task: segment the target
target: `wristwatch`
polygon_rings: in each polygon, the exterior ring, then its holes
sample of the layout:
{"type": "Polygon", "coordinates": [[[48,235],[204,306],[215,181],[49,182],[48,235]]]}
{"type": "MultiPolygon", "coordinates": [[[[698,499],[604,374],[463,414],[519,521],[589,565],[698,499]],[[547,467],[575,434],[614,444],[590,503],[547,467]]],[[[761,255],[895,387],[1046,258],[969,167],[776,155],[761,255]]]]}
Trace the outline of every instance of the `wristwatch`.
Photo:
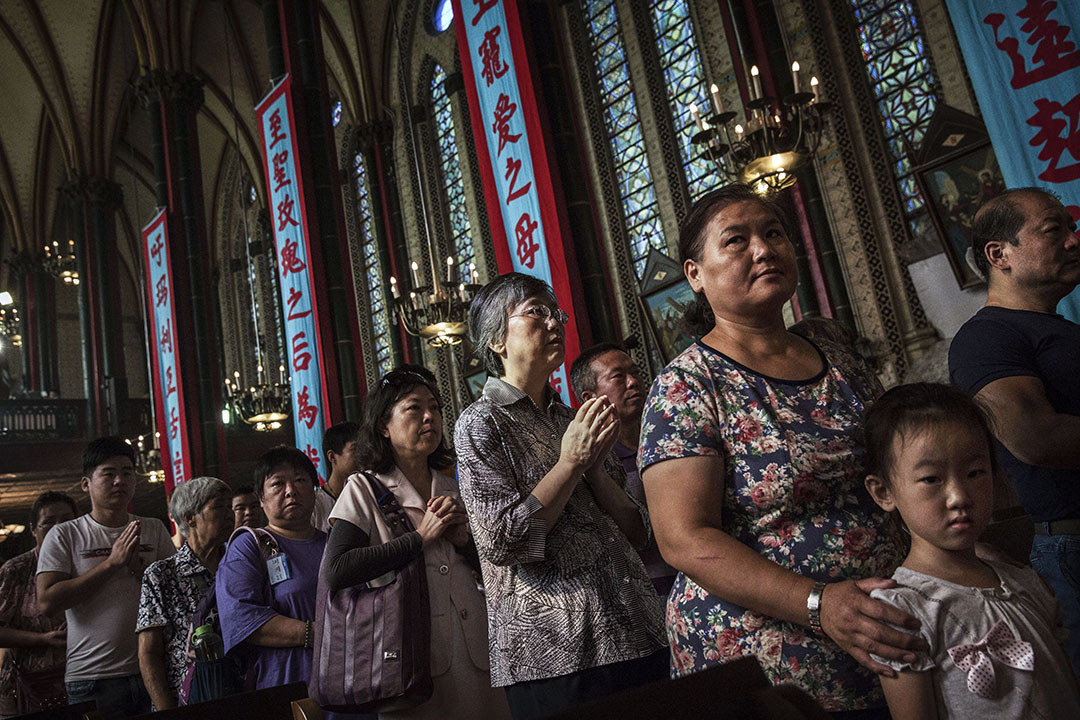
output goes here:
{"type": "Polygon", "coordinates": [[[814,631],[819,633],[822,632],[821,619],[821,601],[824,589],[826,584],[822,582],[815,582],[807,598],[807,606],[810,628],[814,631]]]}

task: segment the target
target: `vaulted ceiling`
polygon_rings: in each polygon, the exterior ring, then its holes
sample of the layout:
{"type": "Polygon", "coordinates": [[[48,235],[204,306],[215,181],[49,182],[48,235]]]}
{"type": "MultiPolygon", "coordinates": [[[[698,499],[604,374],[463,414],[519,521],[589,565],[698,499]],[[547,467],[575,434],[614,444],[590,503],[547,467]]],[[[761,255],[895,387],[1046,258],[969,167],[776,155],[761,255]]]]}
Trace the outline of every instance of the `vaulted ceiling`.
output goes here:
{"type": "MultiPolygon", "coordinates": [[[[3,218],[0,257],[6,259],[19,252],[34,250],[67,232],[57,214],[57,188],[76,175],[105,178],[121,185],[125,199],[118,221],[123,258],[134,277],[137,230],[154,215],[153,178],[147,112],[135,99],[134,84],[140,74],[152,70],[181,70],[204,80],[205,101],[198,118],[207,226],[211,228],[212,198],[223,162],[234,143],[234,108],[245,163],[258,188],[261,168],[253,107],[271,87],[263,17],[263,2],[256,0],[4,0],[0,5],[0,199],[3,218]]],[[[346,121],[361,122],[378,115],[382,103],[385,38],[392,35],[390,0],[310,0],[319,13],[328,80],[332,92],[342,100],[346,121]]],[[[0,286],[5,285],[5,271],[0,268],[0,286]]]]}

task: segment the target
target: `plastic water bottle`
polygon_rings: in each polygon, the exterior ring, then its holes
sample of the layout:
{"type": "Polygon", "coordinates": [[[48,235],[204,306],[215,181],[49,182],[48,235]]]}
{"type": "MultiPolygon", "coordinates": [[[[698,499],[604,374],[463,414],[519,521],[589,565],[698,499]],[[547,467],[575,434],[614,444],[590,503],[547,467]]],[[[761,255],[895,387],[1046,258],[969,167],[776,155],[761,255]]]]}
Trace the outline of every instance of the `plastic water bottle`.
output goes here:
{"type": "Polygon", "coordinates": [[[196,629],[193,635],[192,644],[195,654],[197,660],[207,661],[208,660],[216,660],[224,657],[224,647],[222,637],[216,633],[211,625],[202,625],[196,629]]]}

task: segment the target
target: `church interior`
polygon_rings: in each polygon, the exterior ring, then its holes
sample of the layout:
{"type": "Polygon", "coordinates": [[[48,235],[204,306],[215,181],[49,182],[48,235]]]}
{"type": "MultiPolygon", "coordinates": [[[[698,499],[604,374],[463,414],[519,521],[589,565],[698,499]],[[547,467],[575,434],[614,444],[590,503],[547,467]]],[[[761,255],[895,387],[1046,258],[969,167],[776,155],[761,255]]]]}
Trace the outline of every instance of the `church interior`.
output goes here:
{"type": "MultiPolygon", "coordinates": [[[[161,388],[180,397],[189,453],[185,473],[248,484],[254,459],[273,445],[299,443],[290,379],[296,347],[285,330],[291,295],[279,281],[300,262],[274,245],[283,207],[273,202],[276,168],[266,160],[259,104],[288,75],[308,241],[311,289],[318,294],[323,392],[320,426],[357,419],[366,390],[400,362],[420,363],[435,372],[446,405],[447,429],[482,387],[484,371],[461,336],[421,336],[424,319],[408,289],[445,286],[450,321],[461,320],[467,293],[526,260],[507,251],[501,219],[493,215],[484,121],[476,117],[471,61],[464,69],[459,45],[480,0],[14,0],[0,4],[0,428],[0,556],[8,558],[33,546],[25,521],[34,496],[47,489],[67,491],[88,509],[80,484],[82,450],[91,438],[116,434],[138,446],[140,478],[134,512],[166,518],[165,436],[171,432],[161,388]],[[147,228],[164,210],[179,383],[163,377],[147,228]]],[[[1004,186],[991,144],[945,0],[519,0],[513,4],[522,52],[515,57],[530,141],[543,147],[550,216],[557,219],[560,242],[546,247],[560,302],[573,315],[579,349],[604,341],[622,344],[651,378],[691,339],[679,316],[686,297],[677,250],[679,227],[697,197],[738,177],[760,152],[731,149],[754,131],[795,143],[800,162],[754,181],[781,194],[794,226],[800,286],[785,312],[789,322],[830,317],[849,327],[885,386],[916,380],[946,381],[948,341],[986,299],[986,285],[966,259],[962,231],[977,205],[1004,186]],[[942,147],[971,149],[955,176],[941,170],[942,147]],[[759,97],[786,99],[767,108],[759,97]]]]}

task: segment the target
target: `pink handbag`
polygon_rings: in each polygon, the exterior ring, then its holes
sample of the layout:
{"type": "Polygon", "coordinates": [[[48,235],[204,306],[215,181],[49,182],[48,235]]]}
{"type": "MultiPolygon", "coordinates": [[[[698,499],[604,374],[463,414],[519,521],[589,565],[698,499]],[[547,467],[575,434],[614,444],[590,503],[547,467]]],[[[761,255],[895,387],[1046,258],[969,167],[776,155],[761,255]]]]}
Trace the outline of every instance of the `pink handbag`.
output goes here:
{"type": "MultiPolygon", "coordinates": [[[[338,712],[369,713],[413,707],[429,700],[433,690],[430,668],[430,616],[424,559],[422,554],[395,573],[391,581],[376,587],[363,583],[334,592],[327,588],[320,573],[318,588],[312,673],[309,685],[309,696],[325,709],[338,712]]],[[[363,473],[371,488],[379,509],[396,537],[413,531],[414,527],[392,493],[374,475],[363,473]]]]}

